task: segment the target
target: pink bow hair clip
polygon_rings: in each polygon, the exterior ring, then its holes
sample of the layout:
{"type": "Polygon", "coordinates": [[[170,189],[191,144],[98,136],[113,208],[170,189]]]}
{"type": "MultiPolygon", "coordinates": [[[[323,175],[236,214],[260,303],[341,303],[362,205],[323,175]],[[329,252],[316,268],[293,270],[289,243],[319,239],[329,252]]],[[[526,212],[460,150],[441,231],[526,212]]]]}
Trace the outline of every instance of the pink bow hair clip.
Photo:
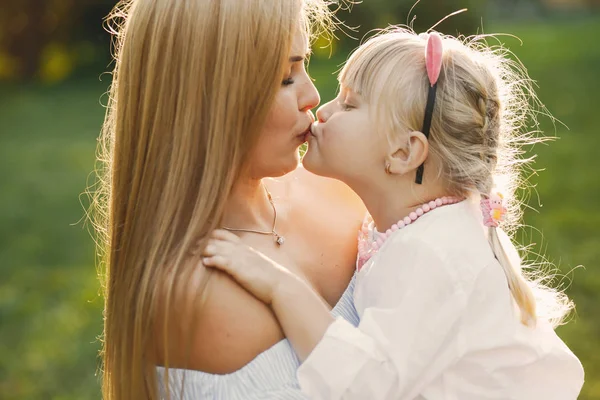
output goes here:
{"type": "Polygon", "coordinates": [[[437,83],[441,71],[443,50],[442,40],[440,36],[437,32],[433,32],[428,35],[426,50],[426,68],[430,83],[432,87],[437,83]]]}
{"type": "Polygon", "coordinates": [[[498,192],[490,194],[489,198],[485,198],[481,200],[481,205],[484,225],[487,227],[498,227],[500,222],[503,220],[507,210],[504,205],[504,198],[502,194],[498,192]]]}
{"type": "MultiPolygon", "coordinates": [[[[422,132],[428,139],[429,137],[435,104],[437,87],[437,83],[440,75],[442,65],[443,45],[440,35],[435,32],[431,32],[427,37],[427,44],[425,50],[425,61],[427,73],[430,85],[428,92],[427,100],[424,117],[422,132]]],[[[417,168],[415,182],[422,185],[424,170],[424,163],[417,168]]],[[[424,35],[419,36],[424,38],[424,35]]]]}

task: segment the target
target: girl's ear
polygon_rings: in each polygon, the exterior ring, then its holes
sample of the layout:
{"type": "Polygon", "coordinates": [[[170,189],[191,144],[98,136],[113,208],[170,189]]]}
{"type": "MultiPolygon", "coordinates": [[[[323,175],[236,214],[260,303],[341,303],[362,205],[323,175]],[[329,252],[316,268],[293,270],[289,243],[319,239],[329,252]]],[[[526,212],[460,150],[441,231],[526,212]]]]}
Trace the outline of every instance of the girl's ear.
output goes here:
{"type": "Polygon", "coordinates": [[[392,174],[404,175],[415,170],[427,159],[429,148],[429,144],[425,135],[419,131],[411,131],[404,141],[392,147],[386,159],[386,161],[389,166],[388,171],[392,174]]]}

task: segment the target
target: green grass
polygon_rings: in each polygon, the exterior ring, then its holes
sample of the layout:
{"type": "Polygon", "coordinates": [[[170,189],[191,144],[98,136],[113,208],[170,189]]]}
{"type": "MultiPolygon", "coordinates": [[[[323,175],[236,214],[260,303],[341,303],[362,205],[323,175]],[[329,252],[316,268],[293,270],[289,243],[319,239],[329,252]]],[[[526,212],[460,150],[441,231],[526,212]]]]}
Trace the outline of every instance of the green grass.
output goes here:
{"type": "Polygon", "coordinates": [[[0,391],[3,399],[70,399],[99,398],[99,386],[95,376],[99,344],[96,340],[102,329],[101,303],[94,265],[93,242],[81,223],[74,226],[84,215],[78,196],[85,191],[87,177],[93,166],[96,138],[104,114],[99,101],[105,85],[91,82],[73,83],[53,88],[5,88],[0,99],[0,231],[0,338],[0,391]]]}
{"type": "MultiPolygon", "coordinates": [[[[83,216],[79,195],[85,191],[88,175],[93,170],[96,139],[104,116],[100,101],[106,85],[91,77],[86,81],[72,81],[56,87],[0,87],[0,285],[0,391],[3,399],[96,399],[100,397],[97,370],[99,343],[96,339],[102,328],[102,303],[95,271],[92,240],[80,221],[83,216]]],[[[526,212],[526,223],[540,230],[544,235],[533,234],[533,240],[572,282],[566,291],[577,303],[577,312],[572,321],[557,331],[580,358],[585,366],[587,379],[581,400],[600,399],[600,316],[596,307],[600,299],[600,271],[597,266],[600,253],[599,213],[600,182],[596,175],[600,168],[600,136],[596,134],[597,98],[600,88],[597,72],[600,61],[600,47],[592,46],[589,38],[600,37],[600,19],[584,21],[493,27],[490,31],[510,32],[524,39],[523,47],[514,39],[503,39],[528,68],[531,77],[539,83],[539,96],[551,112],[570,129],[557,125],[555,130],[549,119],[542,120],[546,133],[559,138],[548,146],[537,146],[537,167],[546,170],[533,179],[543,207],[538,207],[537,195],[530,201],[540,212],[526,212]],[[568,273],[580,264],[586,268],[568,273]]],[[[337,54],[331,61],[314,56],[310,67],[324,102],[332,98],[337,86],[333,73],[346,55],[337,54]]]]}

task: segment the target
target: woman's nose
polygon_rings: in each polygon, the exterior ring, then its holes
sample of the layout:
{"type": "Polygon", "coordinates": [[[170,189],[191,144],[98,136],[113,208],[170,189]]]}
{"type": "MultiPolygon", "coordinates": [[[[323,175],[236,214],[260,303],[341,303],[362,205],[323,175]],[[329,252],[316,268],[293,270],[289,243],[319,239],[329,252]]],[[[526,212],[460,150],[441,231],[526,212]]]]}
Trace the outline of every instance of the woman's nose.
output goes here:
{"type": "Polygon", "coordinates": [[[319,105],[320,101],[320,96],[318,91],[313,82],[309,79],[307,83],[303,85],[303,91],[301,99],[300,108],[303,111],[309,111],[315,108],[319,105]]]}

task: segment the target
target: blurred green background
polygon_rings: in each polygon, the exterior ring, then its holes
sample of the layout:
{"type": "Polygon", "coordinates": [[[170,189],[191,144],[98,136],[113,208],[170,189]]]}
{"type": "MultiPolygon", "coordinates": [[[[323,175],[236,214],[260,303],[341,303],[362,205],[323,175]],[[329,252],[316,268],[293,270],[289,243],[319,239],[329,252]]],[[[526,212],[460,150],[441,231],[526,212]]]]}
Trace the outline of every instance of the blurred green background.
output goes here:
{"type": "MultiPolygon", "coordinates": [[[[86,203],[85,189],[93,180],[95,145],[104,115],[105,93],[110,80],[110,65],[109,35],[102,29],[102,19],[115,4],[115,0],[21,0],[0,4],[0,399],[100,399],[98,368],[99,335],[102,329],[102,305],[96,273],[93,241],[83,220],[86,203]]],[[[578,305],[572,320],[557,331],[584,363],[587,379],[580,400],[600,399],[600,271],[597,264],[600,258],[600,188],[597,126],[600,59],[600,9],[598,0],[424,0],[414,9],[416,31],[423,31],[450,12],[467,6],[470,11],[446,20],[437,29],[445,33],[511,33],[524,42],[505,36],[500,38],[527,66],[530,76],[539,83],[539,98],[565,126],[542,117],[542,125],[547,134],[559,138],[550,144],[536,147],[538,169],[545,169],[532,179],[536,187],[529,204],[538,211],[526,211],[526,224],[536,227],[522,230],[525,238],[559,267],[567,293],[578,305]]],[[[354,36],[361,39],[371,28],[408,22],[407,14],[414,1],[392,0],[366,0],[350,13],[340,12],[340,18],[358,29],[354,36]]],[[[337,87],[334,73],[359,41],[345,38],[328,49],[316,48],[309,67],[324,102],[332,98],[337,87]]]]}

